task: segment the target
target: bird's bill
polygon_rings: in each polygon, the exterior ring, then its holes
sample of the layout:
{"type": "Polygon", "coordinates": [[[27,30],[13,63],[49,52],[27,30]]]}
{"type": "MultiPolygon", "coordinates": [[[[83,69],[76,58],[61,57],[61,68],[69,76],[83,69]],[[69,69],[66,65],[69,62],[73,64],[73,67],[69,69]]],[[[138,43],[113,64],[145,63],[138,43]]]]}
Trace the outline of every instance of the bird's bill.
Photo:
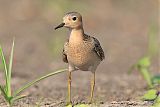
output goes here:
{"type": "Polygon", "coordinates": [[[55,30],[64,26],[65,24],[66,23],[62,23],[53,29],[55,29],[55,30]]]}

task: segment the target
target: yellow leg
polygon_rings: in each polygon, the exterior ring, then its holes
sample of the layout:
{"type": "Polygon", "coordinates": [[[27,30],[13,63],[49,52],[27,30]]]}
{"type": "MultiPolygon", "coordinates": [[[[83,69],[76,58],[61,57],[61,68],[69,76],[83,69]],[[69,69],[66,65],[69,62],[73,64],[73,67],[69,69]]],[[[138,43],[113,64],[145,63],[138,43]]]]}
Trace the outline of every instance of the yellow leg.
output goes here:
{"type": "Polygon", "coordinates": [[[90,95],[91,93],[90,98],[90,103],[92,103],[94,91],[95,83],[95,72],[92,72],[91,85],[91,91],[90,95]]]}
{"type": "Polygon", "coordinates": [[[68,74],[68,104],[72,103],[71,102],[71,71],[69,71],[68,74]]]}

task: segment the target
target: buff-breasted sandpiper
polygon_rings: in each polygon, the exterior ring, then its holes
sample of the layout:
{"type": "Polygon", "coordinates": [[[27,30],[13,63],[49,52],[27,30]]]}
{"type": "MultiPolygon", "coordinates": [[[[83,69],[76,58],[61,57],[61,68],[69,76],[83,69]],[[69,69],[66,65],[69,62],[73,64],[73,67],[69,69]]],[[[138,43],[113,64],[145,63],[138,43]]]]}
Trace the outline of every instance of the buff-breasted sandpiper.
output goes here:
{"type": "Polygon", "coordinates": [[[68,12],[63,18],[63,22],[55,28],[55,30],[59,28],[64,27],[69,28],[70,32],[70,34],[69,39],[65,42],[63,52],[63,61],[67,63],[68,63],[69,68],[68,75],[68,103],[71,103],[71,72],[77,70],[87,71],[91,71],[92,75],[91,80],[91,87],[90,100],[88,101],[92,102],[94,90],[95,84],[95,72],[97,68],[97,67],[100,63],[105,57],[104,52],[101,46],[99,41],[94,37],[88,35],[84,33],[83,26],[82,17],[80,13],[76,12],[68,12]]]}

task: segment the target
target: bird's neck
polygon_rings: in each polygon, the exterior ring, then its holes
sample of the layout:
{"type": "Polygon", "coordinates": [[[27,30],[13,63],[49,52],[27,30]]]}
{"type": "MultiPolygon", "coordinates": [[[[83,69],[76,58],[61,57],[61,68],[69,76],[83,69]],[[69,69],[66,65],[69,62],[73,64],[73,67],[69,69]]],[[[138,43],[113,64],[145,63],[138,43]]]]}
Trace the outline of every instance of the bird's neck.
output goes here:
{"type": "Polygon", "coordinates": [[[83,28],[78,28],[80,29],[71,29],[70,38],[69,37],[69,42],[76,43],[83,41],[84,37],[84,32],[83,28]]]}

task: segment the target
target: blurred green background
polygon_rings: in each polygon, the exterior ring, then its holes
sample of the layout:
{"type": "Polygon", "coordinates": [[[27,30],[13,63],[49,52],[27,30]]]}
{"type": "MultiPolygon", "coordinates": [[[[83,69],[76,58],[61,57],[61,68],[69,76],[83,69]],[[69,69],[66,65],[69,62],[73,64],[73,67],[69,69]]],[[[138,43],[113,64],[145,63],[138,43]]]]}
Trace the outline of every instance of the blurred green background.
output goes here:
{"type": "MultiPolygon", "coordinates": [[[[120,81],[115,79],[119,76],[127,73],[128,69],[141,57],[146,54],[148,50],[149,34],[151,26],[154,25],[158,30],[158,0],[93,0],[36,0],[0,0],[0,42],[5,51],[6,54],[9,55],[9,51],[12,43],[13,37],[15,37],[15,48],[13,80],[13,86],[19,85],[19,83],[22,84],[19,80],[27,80],[32,79],[42,74],[47,73],[56,69],[67,67],[67,65],[63,63],[61,56],[64,41],[67,39],[69,34],[67,29],[64,28],[56,31],[53,28],[63,21],[62,20],[65,13],[72,11],[76,11],[82,14],[83,18],[84,28],[87,34],[95,36],[100,41],[103,48],[105,52],[106,58],[102,63],[97,70],[99,78],[98,79],[100,85],[103,81],[105,85],[110,81],[104,79],[111,75],[116,81],[120,81]]],[[[155,55],[151,69],[155,73],[159,73],[158,59],[160,59],[156,53],[155,55]]],[[[59,80],[55,79],[60,83],[52,83],[55,85],[51,88],[64,84],[61,80],[65,80],[65,75],[64,75],[59,80]]],[[[136,79],[141,80],[135,73],[129,82],[136,81],[136,79]]],[[[158,34],[157,32],[154,40],[158,47],[158,34]]],[[[77,74],[77,76],[84,77],[84,75],[77,74]]],[[[0,72],[0,78],[2,78],[2,74],[0,72]]],[[[129,75],[126,80],[130,78],[129,75]]],[[[83,79],[87,81],[87,78],[83,79]]]]}

